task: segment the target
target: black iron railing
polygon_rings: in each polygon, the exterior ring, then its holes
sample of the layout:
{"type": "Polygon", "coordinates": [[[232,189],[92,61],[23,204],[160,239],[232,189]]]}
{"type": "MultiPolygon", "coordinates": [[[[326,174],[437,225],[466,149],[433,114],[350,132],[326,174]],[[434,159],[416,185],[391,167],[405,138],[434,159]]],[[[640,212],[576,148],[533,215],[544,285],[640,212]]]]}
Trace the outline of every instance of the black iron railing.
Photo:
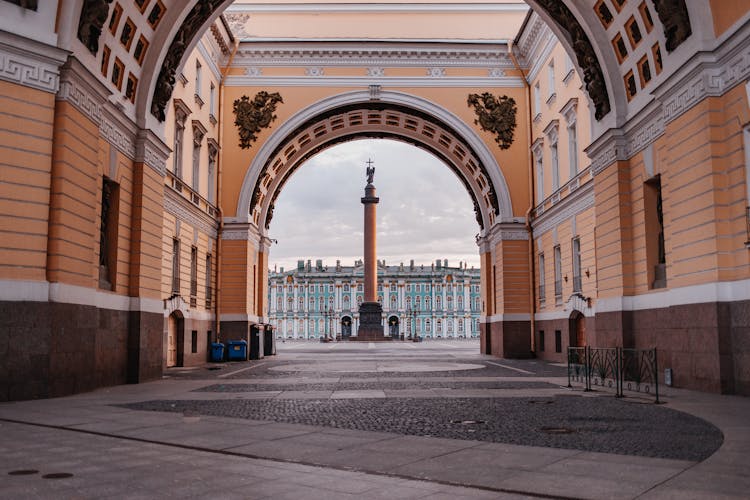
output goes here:
{"type": "Polygon", "coordinates": [[[584,390],[591,391],[593,386],[604,387],[614,389],[617,397],[624,397],[624,391],[653,394],[656,403],[659,403],[659,395],[657,353],[657,349],[605,348],[587,347],[568,347],[568,388],[574,383],[584,384],[584,390]]]}

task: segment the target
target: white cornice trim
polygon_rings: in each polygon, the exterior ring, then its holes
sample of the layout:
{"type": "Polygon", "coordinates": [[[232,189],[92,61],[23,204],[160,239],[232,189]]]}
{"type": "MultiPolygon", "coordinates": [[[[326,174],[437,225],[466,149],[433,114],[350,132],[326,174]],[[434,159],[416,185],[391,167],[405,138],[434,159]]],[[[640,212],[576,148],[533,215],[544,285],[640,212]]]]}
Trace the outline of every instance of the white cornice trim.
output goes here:
{"type": "Polygon", "coordinates": [[[524,87],[523,79],[519,77],[500,77],[496,78],[480,77],[443,77],[439,78],[423,76],[417,77],[372,77],[366,76],[356,77],[298,76],[277,77],[269,76],[230,76],[226,78],[225,87],[252,87],[267,86],[290,87],[351,87],[358,88],[379,85],[383,87],[423,87],[458,88],[489,87],[520,88],[524,87]]]}
{"type": "Polygon", "coordinates": [[[218,222],[205,212],[178,193],[169,187],[165,187],[164,204],[164,210],[183,222],[199,230],[213,239],[217,238],[218,230],[218,222]]]}
{"type": "Polygon", "coordinates": [[[46,281],[0,280],[0,301],[21,302],[43,302],[72,304],[96,307],[102,309],[122,311],[137,311],[162,314],[163,304],[161,300],[126,296],[84,287],[60,283],[51,283],[46,281]]]}
{"type": "Polygon", "coordinates": [[[55,94],[59,90],[60,68],[68,56],[68,52],[61,49],[4,31],[0,31],[0,79],[5,81],[55,94]]]}
{"type": "Polygon", "coordinates": [[[528,12],[529,6],[522,3],[514,4],[496,3],[492,4],[478,3],[415,3],[405,2],[403,3],[306,3],[268,4],[236,3],[231,5],[226,9],[225,13],[334,13],[338,12],[345,13],[387,13],[391,12],[400,13],[408,12],[425,13],[433,12],[488,13],[528,12]]]}
{"type": "Polygon", "coordinates": [[[586,183],[569,195],[564,198],[552,209],[546,210],[532,221],[532,228],[533,238],[535,239],[572,217],[594,206],[595,201],[594,190],[594,181],[586,183]]]}

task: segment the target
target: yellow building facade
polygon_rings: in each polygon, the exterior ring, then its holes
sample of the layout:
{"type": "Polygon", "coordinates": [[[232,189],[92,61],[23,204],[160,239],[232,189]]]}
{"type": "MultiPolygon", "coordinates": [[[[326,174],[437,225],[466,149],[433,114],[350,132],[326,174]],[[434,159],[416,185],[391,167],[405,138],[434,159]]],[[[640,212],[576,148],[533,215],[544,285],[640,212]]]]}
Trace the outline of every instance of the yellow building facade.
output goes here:
{"type": "Polygon", "coordinates": [[[326,147],[360,137],[393,137],[433,152],[457,173],[473,200],[478,223],[482,297],[481,352],[504,357],[533,356],[561,362],[568,346],[657,347],[660,367],[672,368],[674,385],[718,392],[750,393],[749,110],[750,8],[740,3],[637,0],[433,2],[428,3],[119,0],[108,1],[0,2],[0,98],[2,102],[0,209],[4,244],[0,248],[0,400],[48,397],[160,377],[166,367],[204,363],[212,340],[247,339],[251,328],[268,323],[268,230],[278,192],[303,161],[326,147]],[[512,139],[508,140],[508,117],[516,119],[512,139]],[[514,99],[512,114],[503,96],[514,99]]]}

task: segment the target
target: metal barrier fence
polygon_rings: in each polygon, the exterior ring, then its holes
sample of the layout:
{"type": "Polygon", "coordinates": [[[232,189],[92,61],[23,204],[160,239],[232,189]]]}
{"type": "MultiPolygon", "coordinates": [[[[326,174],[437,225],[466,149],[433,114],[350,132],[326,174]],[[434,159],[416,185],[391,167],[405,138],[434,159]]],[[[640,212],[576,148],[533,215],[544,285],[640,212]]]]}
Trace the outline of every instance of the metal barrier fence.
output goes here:
{"type": "Polygon", "coordinates": [[[625,390],[654,395],[656,403],[659,403],[659,392],[657,358],[657,348],[650,349],[612,348],[597,348],[586,346],[584,347],[569,347],[567,368],[568,376],[568,387],[572,387],[572,382],[583,383],[586,391],[591,391],[593,386],[607,387],[615,390],[617,397],[623,397],[625,390]]]}

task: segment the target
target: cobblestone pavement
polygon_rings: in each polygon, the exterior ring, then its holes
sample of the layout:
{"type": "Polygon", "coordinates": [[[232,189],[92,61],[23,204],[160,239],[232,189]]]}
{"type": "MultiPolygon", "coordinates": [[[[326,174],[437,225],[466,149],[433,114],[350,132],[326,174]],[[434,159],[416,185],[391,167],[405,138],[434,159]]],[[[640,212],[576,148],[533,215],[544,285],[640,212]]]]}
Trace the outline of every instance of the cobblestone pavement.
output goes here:
{"type": "Polygon", "coordinates": [[[291,344],[295,357],[291,359],[266,358],[263,364],[249,370],[224,373],[234,383],[208,384],[195,390],[200,392],[239,393],[258,391],[305,391],[304,397],[297,399],[268,399],[158,400],[133,403],[126,407],[133,409],[199,414],[412,435],[570,449],[674,459],[700,461],[711,455],[722,444],[722,434],[716,427],[698,418],[658,405],[611,397],[584,397],[579,393],[550,397],[534,396],[535,390],[561,387],[553,383],[527,380],[533,377],[555,375],[560,380],[567,375],[564,366],[541,362],[477,359],[478,343],[464,341],[455,348],[437,353],[432,349],[418,353],[417,348],[406,350],[403,345],[378,346],[379,355],[367,356],[372,349],[340,345],[291,344]],[[444,391],[431,397],[370,397],[374,391],[423,391],[429,394],[436,389],[444,391]],[[527,397],[496,397],[498,392],[490,389],[526,389],[527,397]],[[373,371],[384,364],[404,371],[379,372],[373,378],[373,371]],[[419,372],[422,366],[446,366],[443,372],[419,372]],[[478,365],[480,369],[452,370],[452,365],[478,365]],[[350,393],[346,399],[333,399],[329,396],[338,391],[350,393]],[[473,398],[460,398],[462,391],[473,391],[473,398]],[[454,393],[454,397],[443,397],[446,389],[454,393]],[[484,398],[480,391],[488,391],[484,398]]]}
{"type": "Polygon", "coordinates": [[[568,388],[565,366],[532,360],[504,360],[478,354],[478,341],[376,344],[288,342],[280,345],[276,356],[258,360],[169,369],[161,381],[109,388],[66,398],[0,404],[0,498],[294,498],[362,500],[384,498],[468,499],[473,498],[746,498],[750,487],[750,400],[662,388],[663,405],[639,395],[619,399],[605,389],[583,392],[580,387],[568,388]]]}

